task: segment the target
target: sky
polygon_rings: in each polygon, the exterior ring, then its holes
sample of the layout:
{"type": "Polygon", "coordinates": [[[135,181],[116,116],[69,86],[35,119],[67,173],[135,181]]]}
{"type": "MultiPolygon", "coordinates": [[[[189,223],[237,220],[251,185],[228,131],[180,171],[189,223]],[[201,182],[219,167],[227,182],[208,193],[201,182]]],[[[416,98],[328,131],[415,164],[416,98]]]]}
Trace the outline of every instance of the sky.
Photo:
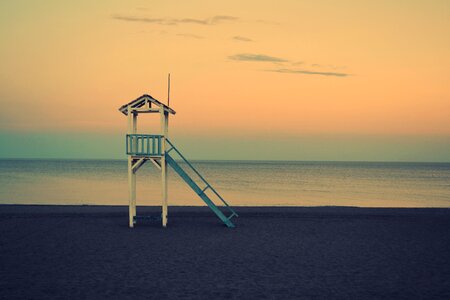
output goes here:
{"type": "MultiPolygon", "coordinates": [[[[170,137],[189,158],[200,159],[419,161],[450,162],[450,1],[321,1],[278,0],[218,1],[83,1],[41,1],[5,0],[0,2],[0,158],[125,158],[124,149],[126,118],[116,109],[145,93],[163,102],[167,101],[167,74],[171,72],[170,106],[178,113],[170,119],[170,137]]],[[[143,115],[138,126],[141,133],[156,133],[158,118],[154,115],[143,115]]]]}

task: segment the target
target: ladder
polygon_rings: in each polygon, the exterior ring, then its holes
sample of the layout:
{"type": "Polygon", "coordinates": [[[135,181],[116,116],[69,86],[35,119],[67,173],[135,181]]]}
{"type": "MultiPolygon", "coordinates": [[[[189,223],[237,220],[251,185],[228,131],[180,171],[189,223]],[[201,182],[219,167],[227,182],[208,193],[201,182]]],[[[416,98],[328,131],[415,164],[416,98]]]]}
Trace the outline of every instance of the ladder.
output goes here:
{"type": "Polygon", "coordinates": [[[208,206],[227,227],[231,228],[235,227],[231,220],[234,217],[238,217],[238,215],[228,204],[222,197],[204,178],[181,153],[174,145],[169,139],[165,139],[170,146],[169,150],[165,152],[165,157],[166,161],[176,172],[194,191],[208,206]],[[201,188],[182,167],[180,164],[175,161],[169,153],[169,152],[174,151],[184,162],[188,168],[190,168],[198,177],[201,181],[203,186],[205,187],[201,188]],[[218,206],[213,202],[209,196],[205,193],[209,188],[213,193],[224,206],[223,207],[229,214],[227,217],[218,206]]]}

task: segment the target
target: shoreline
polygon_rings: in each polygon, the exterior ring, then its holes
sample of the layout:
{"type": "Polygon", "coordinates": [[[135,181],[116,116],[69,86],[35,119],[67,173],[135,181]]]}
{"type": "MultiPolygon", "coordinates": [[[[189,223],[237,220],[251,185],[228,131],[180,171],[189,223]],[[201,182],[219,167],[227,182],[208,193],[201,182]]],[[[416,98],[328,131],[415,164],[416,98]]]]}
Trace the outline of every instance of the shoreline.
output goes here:
{"type": "MultiPolygon", "coordinates": [[[[354,215],[363,214],[400,216],[400,215],[435,214],[450,214],[450,207],[369,207],[347,206],[232,206],[241,215],[267,214],[275,216],[281,215],[306,215],[310,214],[339,215],[354,215]]],[[[81,205],[65,204],[0,204],[0,216],[6,214],[19,212],[24,214],[35,213],[83,213],[87,214],[92,213],[99,214],[128,214],[128,205],[93,205],[85,204],[81,205]]],[[[193,212],[213,215],[210,209],[206,206],[199,206],[169,205],[169,217],[172,212],[175,215],[193,212]]],[[[142,211],[150,213],[156,213],[161,210],[161,206],[137,206],[138,211],[142,211]]]]}

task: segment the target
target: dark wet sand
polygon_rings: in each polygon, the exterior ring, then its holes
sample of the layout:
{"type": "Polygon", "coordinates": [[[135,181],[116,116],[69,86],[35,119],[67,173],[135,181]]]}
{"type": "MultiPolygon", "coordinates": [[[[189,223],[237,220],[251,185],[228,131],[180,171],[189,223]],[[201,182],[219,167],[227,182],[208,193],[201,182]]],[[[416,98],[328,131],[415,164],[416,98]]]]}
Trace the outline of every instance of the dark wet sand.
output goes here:
{"type": "MultiPolygon", "coordinates": [[[[237,229],[228,229],[210,212],[203,208],[182,207],[170,208],[169,228],[163,230],[158,223],[141,224],[134,229],[127,228],[127,207],[71,206],[14,206],[2,205],[0,211],[0,299],[47,299],[51,298],[90,299],[178,299],[295,299],[302,298],[341,299],[425,299],[450,297],[450,209],[381,209],[326,207],[322,208],[236,208],[241,217],[236,220],[237,229]]],[[[140,211],[156,212],[157,208],[145,208],[140,211]]]]}

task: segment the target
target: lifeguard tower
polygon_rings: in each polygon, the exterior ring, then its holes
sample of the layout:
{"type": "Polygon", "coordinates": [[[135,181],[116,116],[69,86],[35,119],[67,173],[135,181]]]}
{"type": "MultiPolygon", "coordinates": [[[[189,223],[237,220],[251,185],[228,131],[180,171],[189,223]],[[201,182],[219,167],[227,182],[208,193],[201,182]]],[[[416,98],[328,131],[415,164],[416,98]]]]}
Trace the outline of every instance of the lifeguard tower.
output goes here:
{"type": "Polygon", "coordinates": [[[194,191],[208,206],[227,227],[234,227],[231,219],[238,216],[237,214],[222,197],[187,160],[168,138],[168,126],[169,114],[175,115],[176,111],[149,95],[145,94],[140,97],[120,107],[118,110],[128,117],[128,132],[126,136],[126,153],[128,157],[129,210],[129,227],[134,227],[138,221],[153,217],[137,215],[136,208],[136,175],[138,171],[146,162],[150,161],[157,169],[161,171],[162,195],[162,209],[161,218],[163,227],[167,227],[168,217],[168,187],[167,176],[168,166],[172,167],[175,171],[194,191]],[[139,114],[146,114],[151,113],[159,114],[160,118],[160,134],[137,133],[137,121],[139,114]],[[172,156],[173,155],[184,163],[179,164],[172,156]],[[220,207],[214,202],[221,203],[220,207]],[[195,175],[194,178],[188,174],[195,175]],[[211,200],[215,197],[215,202],[211,200]]]}

